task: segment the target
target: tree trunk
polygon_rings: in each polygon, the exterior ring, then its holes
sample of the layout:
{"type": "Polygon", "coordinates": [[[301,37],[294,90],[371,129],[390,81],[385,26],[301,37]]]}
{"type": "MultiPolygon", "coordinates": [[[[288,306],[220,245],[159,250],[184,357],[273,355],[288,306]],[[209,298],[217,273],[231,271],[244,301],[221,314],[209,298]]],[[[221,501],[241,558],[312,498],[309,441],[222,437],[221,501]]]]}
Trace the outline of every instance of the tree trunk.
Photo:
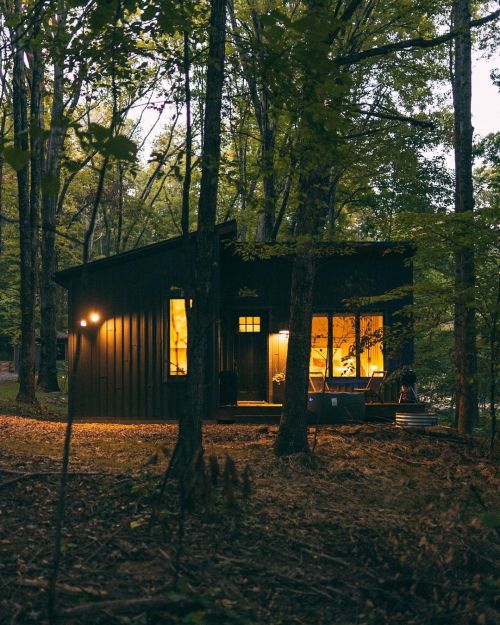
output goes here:
{"type": "MultiPolygon", "coordinates": [[[[0,154],[0,258],[3,251],[3,205],[4,171],[4,161],[3,154],[0,154]]],[[[5,131],[6,117],[6,112],[7,111],[3,110],[0,125],[0,139],[3,143],[5,131]]]]}
{"type": "Polygon", "coordinates": [[[458,239],[455,250],[455,292],[454,337],[456,380],[456,424],[460,433],[470,433],[478,419],[476,334],[474,298],[475,272],[473,246],[470,233],[474,204],[472,174],[471,77],[471,45],[469,0],[453,0],[453,28],[461,31],[455,40],[454,70],[452,80],[454,111],[455,192],[455,213],[465,218],[458,223],[458,239]]]}
{"type": "Polygon", "coordinates": [[[258,217],[256,236],[257,242],[268,242],[273,240],[273,230],[275,222],[276,199],[275,180],[275,166],[274,159],[276,131],[274,125],[270,122],[268,109],[269,105],[267,96],[264,96],[262,107],[262,120],[264,127],[261,131],[262,149],[261,157],[262,161],[261,169],[263,173],[264,206],[258,217]]]}
{"type": "Polygon", "coordinates": [[[491,422],[490,443],[490,454],[493,455],[495,448],[496,426],[496,400],[497,392],[496,381],[499,369],[499,340],[497,330],[500,307],[500,275],[498,281],[496,304],[492,318],[489,341],[490,345],[490,418],[491,422]]]}
{"type": "MultiPolygon", "coordinates": [[[[55,243],[56,217],[61,165],[61,159],[66,132],[63,119],[64,105],[64,50],[60,49],[55,52],[53,76],[53,95],[50,128],[43,174],[46,183],[42,192],[42,267],[40,279],[41,325],[40,329],[41,341],[41,354],[38,381],[38,387],[47,392],[59,392],[57,373],[57,292],[54,277],[57,261],[55,243]]],[[[61,33],[66,24],[64,2],[59,2],[58,13],[59,29],[61,33]]]]}
{"type": "Polygon", "coordinates": [[[321,168],[317,168],[316,150],[312,147],[305,152],[301,165],[302,173],[299,192],[302,199],[297,218],[296,234],[300,247],[297,251],[293,266],[289,326],[289,340],[286,367],[285,399],[277,438],[275,444],[275,452],[278,456],[308,451],[306,411],[307,413],[307,398],[309,363],[311,342],[312,303],[316,263],[313,238],[317,231],[320,218],[327,208],[326,185],[328,174],[321,168]]]}
{"type": "Polygon", "coordinates": [[[189,468],[194,458],[202,447],[201,422],[211,402],[208,392],[208,386],[212,381],[208,379],[210,351],[209,346],[209,338],[215,317],[214,277],[215,245],[215,231],[218,179],[220,160],[222,95],[224,73],[226,0],[211,0],[210,28],[202,156],[202,170],[198,210],[198,225],[194,266],[193,302],[189,317],[188,376],[188,393],[187,410],[181,417],[179,431],[179,447],[181,467],[185,470],[189,468]]]}
{"type": "MultiPolygon", "coordinates": [[[[37,215],[31,215],[29,172],[29,167],[27,163],[17,171],[20,251],[20,296],[21,318],[21,337],[19,371],[19,388],[17,400],[28,403],[35,402],[35,316],[36,250],[37,238],[36,223],[37,215]]],[[[15,149],[29,155],[29,131],[24,54],[21,0],[16,0],[14,6],[14,14],[18,24],[12,31],[12,42],[14,58],[13,65],[13,97],[14,143],[15,149]]]]}
{"type": "Polygon", "coordinates": [[[307,428],[307,401],[309,360],[311,337],[312,299],[315,271],[315,258],[312,252],[308,254],[299,254],[295,257],[292,273],[292,285],[291,289],[289,337],[286,370],[285,397],[278,435],[275,444],[275,453],[279,456],[308,451],[307,428]]]}

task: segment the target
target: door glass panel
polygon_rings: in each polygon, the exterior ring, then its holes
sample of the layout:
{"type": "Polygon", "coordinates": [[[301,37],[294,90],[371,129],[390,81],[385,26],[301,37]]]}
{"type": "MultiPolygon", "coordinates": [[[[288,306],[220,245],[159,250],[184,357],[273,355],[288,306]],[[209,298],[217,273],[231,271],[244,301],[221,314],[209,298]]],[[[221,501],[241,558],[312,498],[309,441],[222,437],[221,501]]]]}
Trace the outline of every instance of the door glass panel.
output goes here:
{"type": "Polygon", "coordinates": [[[384,368],[384,361],[382,349],[383,315],[361,315],[360,322],[360,348],[361,352],[360,357],[360,375],[366,377],[370,377],[374,371],[382,371],[384,368]]]}
{"type": "Polygon", "coordinates": [[[261,332],[261,320],[260,316],[240,316],[238,319],[238,326],[239,332],[261,332]]]}
{"type": "Polygon", "coordinates": [[[356,377],[356,357],[355,346],[356,342],[355,333],[355,315],[342,315],[333,317],[333,375],[341,377],[356,377]]]}
{"type": "Polygon", "coordinates": [[[310,363],[309,369],[311,373],[319,373],[326,375],[327,370],[328,344],[328,316],[313,316],[312,321],[311,346],[310,363]]]}

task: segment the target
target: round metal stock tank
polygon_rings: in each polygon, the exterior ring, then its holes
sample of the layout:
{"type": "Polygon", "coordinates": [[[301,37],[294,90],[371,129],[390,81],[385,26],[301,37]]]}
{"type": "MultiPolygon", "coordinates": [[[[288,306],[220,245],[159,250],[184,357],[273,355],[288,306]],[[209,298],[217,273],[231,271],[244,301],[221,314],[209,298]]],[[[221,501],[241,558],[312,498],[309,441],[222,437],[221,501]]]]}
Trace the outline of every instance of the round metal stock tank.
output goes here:
{"type": "Polygon", "coordinates": [[[395,424],[399,427],[427,427],[434,426],[438,424],[438,420],[436,415],[424,413],[404,413],[396,412],[396,419],[395,424]]]}

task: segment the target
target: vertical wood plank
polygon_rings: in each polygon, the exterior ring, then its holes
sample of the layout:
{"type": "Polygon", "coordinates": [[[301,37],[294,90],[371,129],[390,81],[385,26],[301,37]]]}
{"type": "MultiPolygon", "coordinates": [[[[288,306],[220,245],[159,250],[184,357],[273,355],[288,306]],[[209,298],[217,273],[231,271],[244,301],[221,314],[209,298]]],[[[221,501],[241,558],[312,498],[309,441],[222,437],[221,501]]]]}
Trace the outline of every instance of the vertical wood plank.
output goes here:
{"type": "Polygon", "coordinates": [[[121,313],[115,313],[115,374],[114,385],[115,405],[114,416],[118,419],[123,418],[123,338],[123,317],[121,313]]]}

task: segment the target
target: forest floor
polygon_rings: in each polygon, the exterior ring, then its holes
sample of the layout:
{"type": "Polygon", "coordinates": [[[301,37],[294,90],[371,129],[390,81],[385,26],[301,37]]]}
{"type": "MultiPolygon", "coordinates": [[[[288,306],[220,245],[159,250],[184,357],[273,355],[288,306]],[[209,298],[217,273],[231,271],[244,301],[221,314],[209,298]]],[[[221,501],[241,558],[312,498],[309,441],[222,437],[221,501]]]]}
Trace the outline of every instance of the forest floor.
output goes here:
{"type": "MultiPolygon", "coordinates": [[[[152,503],[178,430],[174,424],[152,425],[78,424],[74,426],[59,592],[60,624],[206,624],[339,625],[400,623],[406,625],[471,624],[486,625],[500,622],[498,567],[500,559],[498,516],[498,465],[488,456],[486,440],[478,437],[462,437],[443,427],[422,431],[400,430],[387,425],[325,426],[318,432],[314,457],[275,458],[271,449],[277,428],[247,425],[205,425],[205,457],[215,456],[222,467],[230,455],[240,476],[238,480],[218,479],[195,503],[193,510],[180,514],[176,482],[170,482],[153,527],[148,529],[152,503]],[[251,493],[241,475],[250,469],[251,493]]],[[[12,625],[45,623],[46,588],[52,555],[53,522],[65,424],[53,420],[5,415],[0,418],[0,623],[12,625]]]]}

